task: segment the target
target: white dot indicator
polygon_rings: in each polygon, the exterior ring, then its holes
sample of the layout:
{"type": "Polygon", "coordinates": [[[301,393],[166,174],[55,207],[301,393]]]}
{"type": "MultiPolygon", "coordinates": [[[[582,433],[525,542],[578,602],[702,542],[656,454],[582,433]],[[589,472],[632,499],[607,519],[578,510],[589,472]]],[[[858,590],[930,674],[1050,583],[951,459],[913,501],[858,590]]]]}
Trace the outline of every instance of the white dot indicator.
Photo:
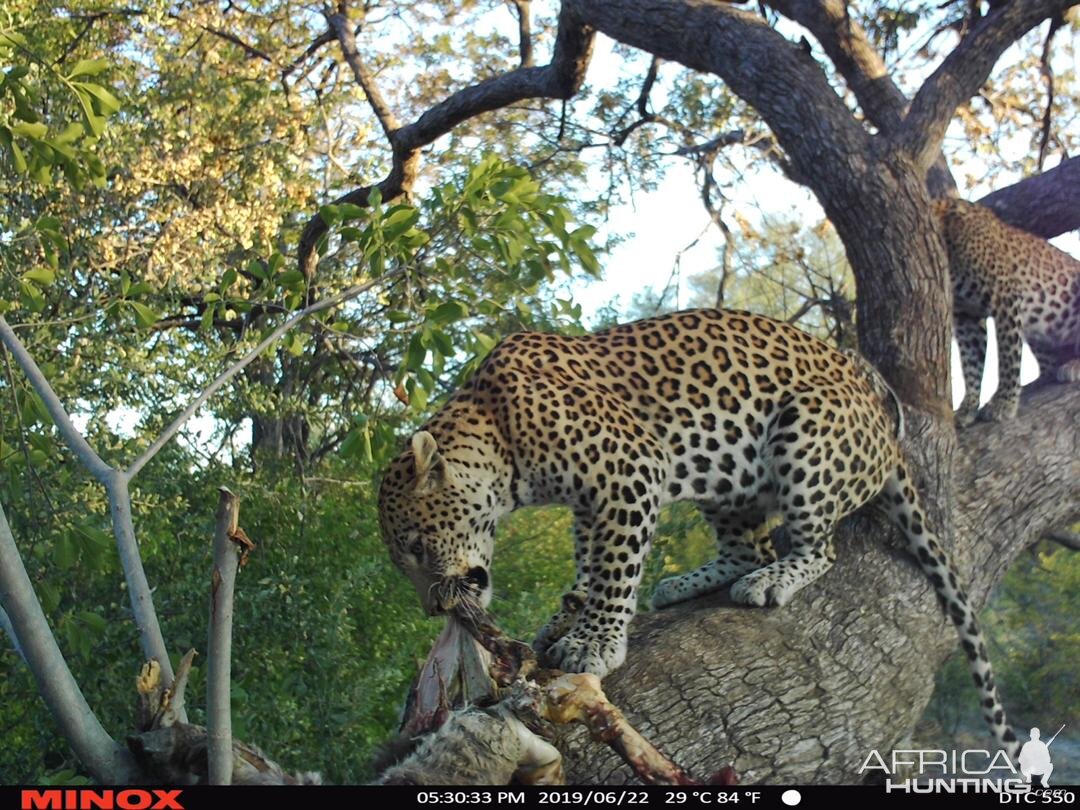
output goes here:
{"type": "Polygon", "coordinates": [[[801,794],[798,790],[790,789],[782,794],[781,798],[784,804],[790,806],[794,806],[800,803],[802,798],[801,794]]]}

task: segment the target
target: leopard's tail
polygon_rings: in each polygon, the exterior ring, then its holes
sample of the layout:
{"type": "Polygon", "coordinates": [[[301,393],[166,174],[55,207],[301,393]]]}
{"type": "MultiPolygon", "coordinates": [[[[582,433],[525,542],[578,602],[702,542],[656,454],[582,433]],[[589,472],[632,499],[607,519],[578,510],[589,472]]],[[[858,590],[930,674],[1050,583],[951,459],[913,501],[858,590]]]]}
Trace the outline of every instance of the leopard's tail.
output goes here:
{"type": "Polygon", "coordinates": [[[1019,747],[1017,737],[1009,725],[997,691],[993,671],[988,658],[985,642],[975,613],[970,604],[947,553],[928,526],[910,475],[902,461],[885,484],[882,494],[882,505],[892,520],[903,532],[909,542],[909,549],[934,587],[940,603],[955,626],[975,684],[978,689],[984,718],[998,743],[1015,762],[1019,747]]]}

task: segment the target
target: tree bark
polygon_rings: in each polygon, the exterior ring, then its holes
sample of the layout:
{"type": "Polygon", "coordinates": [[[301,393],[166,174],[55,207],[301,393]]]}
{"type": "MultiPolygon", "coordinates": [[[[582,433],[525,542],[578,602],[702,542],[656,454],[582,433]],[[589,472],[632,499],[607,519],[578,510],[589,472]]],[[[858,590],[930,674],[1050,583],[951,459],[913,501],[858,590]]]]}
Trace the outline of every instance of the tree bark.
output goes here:
{"type": "Polygon", "coordinates": [[[998,190],[982,198],[978,202],[991,208],[1006,222],[1040,236],[1049,239],[1072,230],[1080,229],[1080,157],[1072,157],[1064,160],[1056,167],[1041,174],[1030,177],[1010,186],[998,190]]]}
{"type": "MultiPolygon", "coordinates": [[[[833,569],[784,608],[749,609],[732,605],[723,593],[638,617],[632,627],[627,663],[603,681],[607,695],[648,739],[694,775],[710,774],[731,763],[743,783],[854,783],[862,780],[858,770],[871,749],[886,752],[906,738],[931,694],[935,670],[958,647],[953,627],[938,607],[931,588],[890,528],[868,514],[845,521],[838,538],[838,560],[833,569]]],[[[1028,396],[1016,421],[974,427],[962,433],[955,471],[957,534],[953,551],[974,605],[981,607],[1018,553],[1047,531],[1076,519],[1080,510],[1080,388],[1056,386],[1028,396]]],[[[630,770],[608,751],[576,732],[560,741],[570,782],[621,783],[632,781],[630,770]]]]}

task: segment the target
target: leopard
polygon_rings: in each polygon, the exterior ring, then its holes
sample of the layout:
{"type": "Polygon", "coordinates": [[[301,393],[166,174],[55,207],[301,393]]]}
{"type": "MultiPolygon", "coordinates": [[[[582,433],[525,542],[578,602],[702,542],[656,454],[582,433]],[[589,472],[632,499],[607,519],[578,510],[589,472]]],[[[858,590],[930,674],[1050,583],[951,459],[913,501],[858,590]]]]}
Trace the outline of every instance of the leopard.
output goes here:
{"type": "Polygon", "coordinates": [[[954,330],[960,353],[965,392],[954,419],[963,428],[977,421],[1002,421],[1014,418],[1019,410],[1022,347],[1025,339],[1038,362],[1040,375],[1035,385],[1080,382],[1080,261],[1035,235],[1006,223],[988,207],[951,196],[937,199],[933,203],[947,250],[953,292],[954,330]],[[998,389],[990,400],[980,411],[979,402],[987,342],[986,317],[994,317],[998,351],[998,389]]]}
{"type": "Polygon", "coordinates": [[[427,614],[487,609],[492,596],[491,568],[499,520],[527,505],[564,504],[573,514],[575,578],[559,609],[533,642],[541,661],[552,668],[604,676],[626,660],[628,625],[635,614],[643,568],[664,505],[681,500],[694,501],[717,535],[717,557],[696,569],[660,582],[652,598],[657,609],[729,587],[732,601],[750,607],[782,606],[829,570],[835,559],[833,529],[841,519],[871,502],[898,527],[960,637],[990,730],[1003,748],[1017,745],[1006,719],[977,618],[947,552],[929,524],[898,439],[898,400],[891,403],[881,376],[867,373],[870,365],[781,320],[741,311],[703,308],[662,315],[578,336],[523,331],[505,337],[408,442],[384,470],[378,494],[379,529],[392,561],[412,583],[427,614]],[[777,516],[783,521],[791,548],[780,557],[767,529],[777,516]]]}

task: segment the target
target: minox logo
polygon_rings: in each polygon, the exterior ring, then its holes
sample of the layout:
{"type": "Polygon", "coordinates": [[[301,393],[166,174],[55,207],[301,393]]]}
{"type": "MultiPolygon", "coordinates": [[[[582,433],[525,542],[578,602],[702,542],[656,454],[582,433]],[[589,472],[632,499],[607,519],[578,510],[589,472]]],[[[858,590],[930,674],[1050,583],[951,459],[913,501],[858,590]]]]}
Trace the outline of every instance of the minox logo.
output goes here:
{"type": "Polygon", "coordinates": [[[48,789],[44,790],[22,790],[21,795],[21,810],[185,810],[179,799],[182,790],[134,789],[115,790],[71,789],[48,789]]]}

